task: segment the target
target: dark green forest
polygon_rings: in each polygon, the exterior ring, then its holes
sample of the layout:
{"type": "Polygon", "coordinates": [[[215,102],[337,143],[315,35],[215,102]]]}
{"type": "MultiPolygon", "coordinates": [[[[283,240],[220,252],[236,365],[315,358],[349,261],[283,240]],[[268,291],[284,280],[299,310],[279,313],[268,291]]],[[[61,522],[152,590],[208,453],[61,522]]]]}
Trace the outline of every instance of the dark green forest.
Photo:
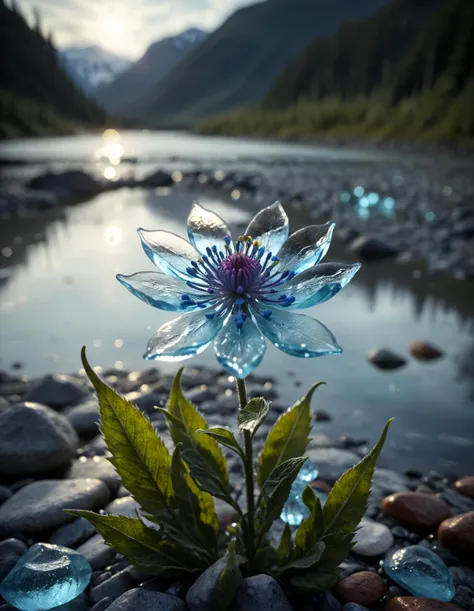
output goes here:
{"type": "Polygon", "coordinates": [[[30,27],[16,6],[8,7],[3,0],[0,0],[0,51],[2,59],[0,66],[0,137],[9,137],[17,135],[42,135],[52,133],[68,133],[81,126],[94,125],[103,125],[105,118],[103,110],[78,89],[60,65],[57,52],[50,36],[45,36],[42,32],[38,14],[34,26],[30,27]]]}
{"type": "Polygon", "coordinates": [[[260,105],[209,121],[199,127],[205,133],[221,133],[286,137],[327,136],[338,137],[368,137],[403,139],[426,139],[465,142],[474,139],[474,2],[470,0],[396,0],[365,22],[344,24],[333,37],[316,39],[293,61],[286,67],[271,87],[260,105]]]}

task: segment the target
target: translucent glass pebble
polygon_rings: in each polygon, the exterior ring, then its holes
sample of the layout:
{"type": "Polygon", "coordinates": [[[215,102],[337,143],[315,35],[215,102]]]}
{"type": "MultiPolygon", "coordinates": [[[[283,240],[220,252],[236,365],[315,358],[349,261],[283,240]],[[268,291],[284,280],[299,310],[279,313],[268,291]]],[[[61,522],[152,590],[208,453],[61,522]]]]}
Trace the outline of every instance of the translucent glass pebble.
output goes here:
{"type": "MultiPolygon", "coordinates": [[[[292,486],[288,500],[283,509],[280,518],[291,526],[298,526],[309,514],[308,510],[302,499],[302,494],[308,482],[297,479],[292,486]]],[[[327,493],[314,489],[319,498],[323,507],[328,497],[327,493]]]]}
{"type": "Polygon", "coordinates": [[[46,611],[64,604],[72,600],[85,590],[90,581],[92,570],[90,565],[84,556],[68,548],[44,543],[36,543],[20,559],[0,585],[0,594],[9,603],[22,611],[46,611]]]}
{"type": "Polygon", "coordinates": [[[423,596],[435,600],[448,602],[452,600],[455,594],[455,589],[452,577],[448,568],[444,563],[435,553],[424,547],[418,545],[414,545],[399,550],[388,556],[384,562],[384,570],[391,579],[415,596],[423,596]]]}
{"type": "Polygon", "coordinates": [[[319,473],[318,469],[308,460],[303,464],[303,465],[298,474],[298,480],[308,483],[314,480],[318,477],[319,473]]]}

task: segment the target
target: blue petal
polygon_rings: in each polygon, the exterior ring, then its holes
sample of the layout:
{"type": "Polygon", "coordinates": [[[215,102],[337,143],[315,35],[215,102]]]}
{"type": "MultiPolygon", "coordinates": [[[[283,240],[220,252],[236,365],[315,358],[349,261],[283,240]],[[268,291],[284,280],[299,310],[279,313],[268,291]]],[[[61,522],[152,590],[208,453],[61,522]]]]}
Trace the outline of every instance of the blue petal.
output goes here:
{"type": "Polygon", "coordinates": [[[239,329],[232,317],[218,334],[214,342],[214,347],[217,360],[228,372],[240,378],[245,378],[261,363],[266,349],[265,340],[262,334],[252,320],[249,317],[239,329]]]}
{"type": "MultiPolygon", "coordinates": [[[[295,301],[289,307],[292,309],[304,309],[328,301],[347,285],[361,267],[359,263],[350,265],[342,263],[323,263],[325,264],[316,265],[299,274],[280,288],[280,292],[288,297],[294,297],[295,301]]],[[[279,293],[271,296],[278,298],[279,293]]]]}
{"type": "Polygon", "coordinates": [[[218,316],[209,319],[205,314],[214,308],[209,308],[199,311],[185,314],[162,325],[154,335],[150,338],[144,358],[148,360],[178,361],[187,359],[204,351],[210,344],[222,327],[225,318],[218,316]]]}
{"type": "Polygon", "coordinates": [[[195,302],[200,302],[203,298],[203,294],[190,293],[186,284],[181,280],[176,279],[159,272],[144,271],[127,276],[119,274],[116,277],[118,281],[134,295],[146,303],[161,310],[174,311],[184,310],[188,312],[198,309],[199,305],[195,302]],[[184,294],[188,295],[189,299],[185,301],[181,298],[184,294]]]}
{"type": "Polygon", "coordinates": [[[255,321],[262,332],[278,349],[292,356],[310,358],[341,353],[342,349],[333,334],[320,322],[308,316],[273,308],[262,309],[253,305],[253,313],[255,321]],[[261,314],[265,311],[265,317],[261,314]]]}
{"type": "Polygon", "coordinates": [[[181,279],[188,280],[190,277],[186,270],[190,266],[190,262],[199,258],[199,254],[195,250],[187,241],[173,233],[159,230],[157,231],[149,231],[142,229],[138,229],[138,233],[140,237],[144,251],[154,264],[166,273],[176,278],[181,279]]]}
{"type": "Polygon", "coordinates": [[[250,235],[253,239],[260,241],[264,248],[275,255],[286,241],[289,233],[289,222],[285,211],[279,202],[275,203],[259,212],[252,220],[246,230],[246,235],[250,235]]]}
{"type": "Polygon", "coordinates": [[[216,246],[219,251],[226,252],[225,248],[226,244],[225,237],[231,237],[231,234],[225,222],[216,214],[202,207],[195,201],[193,207],[188,218],[188,236],[191,243],[201,254],[206,255],[206,248],[216,246]]]}
{"type": "Polygon", "coordinates": [[[290,236],[278,253],[278,258],[280,262],[279,269],[293,271],[298,274],[307,269],[320,262],[328,251],[331,241],[333,232],[336,224],[329,222],[323,225],[314,225],[308,226],[297,231],[290,236]]]}

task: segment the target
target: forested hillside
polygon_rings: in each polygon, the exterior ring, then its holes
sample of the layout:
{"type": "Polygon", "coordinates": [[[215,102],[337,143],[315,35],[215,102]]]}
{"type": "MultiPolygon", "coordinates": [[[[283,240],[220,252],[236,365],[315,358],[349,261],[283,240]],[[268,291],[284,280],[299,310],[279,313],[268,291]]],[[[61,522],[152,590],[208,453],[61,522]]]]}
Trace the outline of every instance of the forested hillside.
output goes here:
{"type": "Polygon", "coordinates": [[[257,134],[290,137],[329,135],[338,137],[353,136],[371,136],[389,138],[422,138],[463,141],[474,139],[474,2],[470,0],[396,0],[369,20],[358,24],[346,24],[332,37],[316,40],[282,72],[258,107],[214,120],[201,127],[207,133],[257,134]]]}
{"type": "Polygon", "coordinates": [[[39,23],[32,29],[17,9],[6,6],[4,0],[0,0],[0,54],[3,59],[0,65],[0,136],[16,135],[18,133],[35,133],[38,126],[40,133],[71,128],[72,123],[89,124],[103,124],[104,114],[97,104],[86,97],[74,84],[59,63],[57,52],[50,37],[43,37],[39,23]]]}

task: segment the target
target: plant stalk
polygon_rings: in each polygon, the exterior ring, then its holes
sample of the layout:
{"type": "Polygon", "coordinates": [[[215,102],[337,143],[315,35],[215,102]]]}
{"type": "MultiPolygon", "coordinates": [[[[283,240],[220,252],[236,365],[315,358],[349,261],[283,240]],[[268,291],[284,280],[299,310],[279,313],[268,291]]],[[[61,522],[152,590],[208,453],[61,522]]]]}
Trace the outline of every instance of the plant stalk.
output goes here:
{"type": "MultiPolygon", "coordinates": [[[[249,563],[249,573],[253,574],[253,566],[255,551],[255,526],[254,522],[255,518],[254,480],[253,465],[253,455],[252,440],[250,431],[244,431],[243,435],[244,439],[244,448],[245,460],[244,465],[246,486],[247,506],[247,555],[249,563]]],[[[242,409],[248,404],[248,399],[245,380],[236,378],[236,383],[240,409],[242,409]]]]}

